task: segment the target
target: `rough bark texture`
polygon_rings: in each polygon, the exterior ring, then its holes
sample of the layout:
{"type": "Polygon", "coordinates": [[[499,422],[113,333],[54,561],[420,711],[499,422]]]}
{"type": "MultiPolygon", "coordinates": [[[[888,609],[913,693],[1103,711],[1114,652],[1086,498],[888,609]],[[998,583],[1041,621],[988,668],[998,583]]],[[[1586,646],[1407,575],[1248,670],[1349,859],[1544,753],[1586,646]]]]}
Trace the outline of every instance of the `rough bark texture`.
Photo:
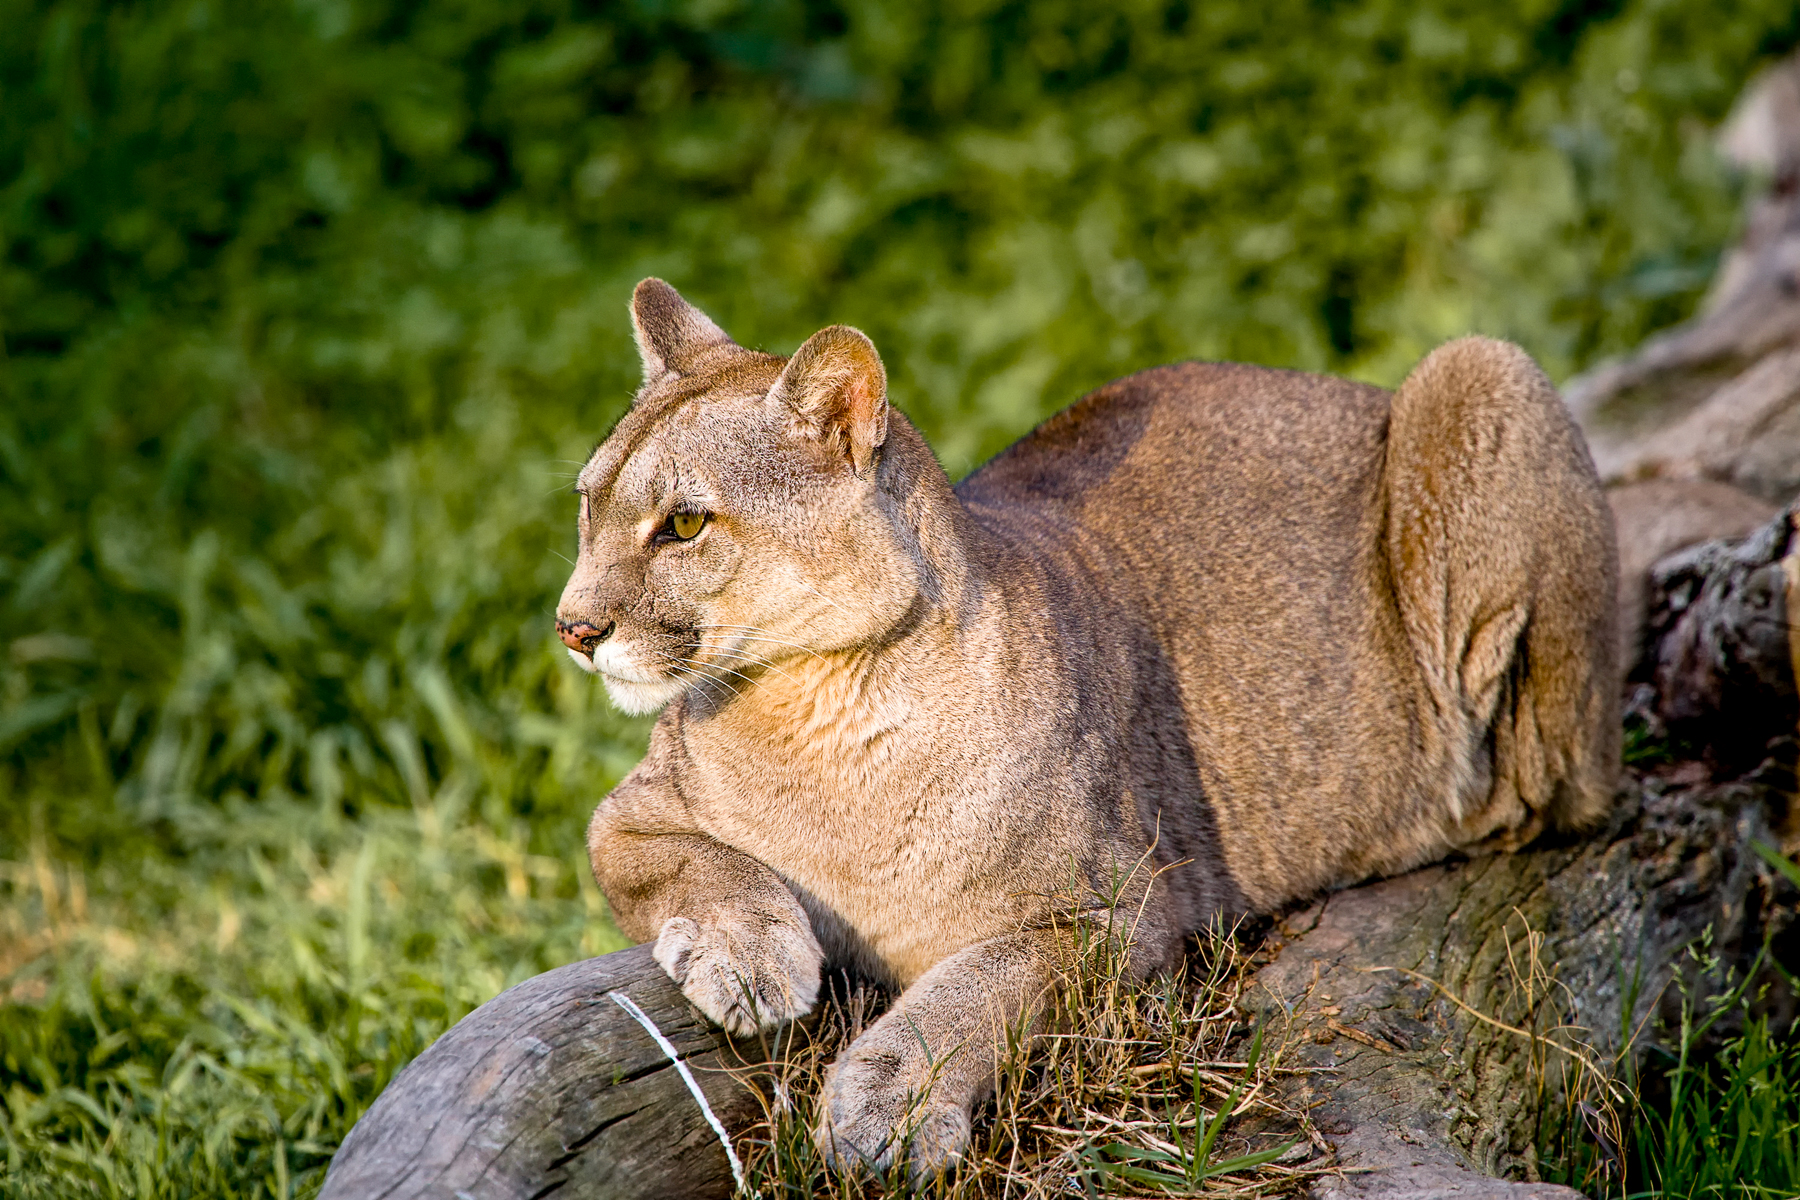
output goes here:
{"type": "MultiPolygon", "coordinates": [[[[1610,482],[1628,575],[1623,590],[1633,718],[1644,736],[1675,751],[1627,772],[1613,823],[1594,836],[1519,854],[1450,863],[1335,893],[1277,925],[1278,954],[1258,975],[1248,1001],[1302,1032],[1293,1064],[1333,1068],[1309,1077],[1311,1117],[1343,1170],[1315,1186],[1320,1197],[1550,1197],[1578,1193],[1535,1182],[1543,1124],[1597,1082],[1566,1053],[1493,1021],[1576,1045],[1602,1068],[1673,1015],[1677,974],[1691,993],[1715,992],[1748,969],[1765,940],[1796,962],[1792,899],[1751,847],[1758,840],[1791,852],[1800,838],[1795,792],[1796,671],[1800,669],[1800,507],[1769,518],[1800,486],[1800,60],[1792,61],[1753,88],[1727,136],[1728,150],[1775,177],[1699,320],[1572,384],[1568,394],[1610,482]],[[1705,935],[1708,955],[1683,954],[1705,935]]],[[[665,1053],[608,992],[631,995],[690,1064],[714,1111],[729,1129],[743,1130],[761,1110],[753,1094],[721,1068],[739,1052],[698,1017],[641,947],[555,970],[509,990],[463,1020],[396,1078],[343,1144],[324,1183],[324,1200],[400,1197],[728,1196],[733,1185],[724,1149],[665,1053]]],[[[1792,1019],[1793,996],[1775,991],[1776,1017],[1792,1019]]]]}
{"type": "Polygon", "coordinates": [[[647,945],[554,969],[509,989],[462,1020],[398,1075],[349,1134],[330,1166],[320,1200],[404,1200],[427,1197],[462,1200],[535,1200],[540,1197],[723,1197],[734,1187],[725,1151],[681,1076],[647,1030],[611,997],[615,991],[630,997],[671,1042],[726,1128],[742,1130],[761,1112],[756,1096],[723,1068],[737,1050],[696,1012],[652,959],[647,945]]]}
{"type": "Polygon", "coordinates": [[[1731,774],[1757,766],[1772,738],[1794,733],[1795,674],[1800,661],[1800,560],[1794,549],[1791,521],[1776,519],[1739,542],[1707,542],[1667,557],[1650,570],[1652,653],[1639,662],[1638,673],[1652,681],[1645,699],[1655,705],[1650,715],[1678,739],[1700,748],[1717,772],[1731,774]]]}

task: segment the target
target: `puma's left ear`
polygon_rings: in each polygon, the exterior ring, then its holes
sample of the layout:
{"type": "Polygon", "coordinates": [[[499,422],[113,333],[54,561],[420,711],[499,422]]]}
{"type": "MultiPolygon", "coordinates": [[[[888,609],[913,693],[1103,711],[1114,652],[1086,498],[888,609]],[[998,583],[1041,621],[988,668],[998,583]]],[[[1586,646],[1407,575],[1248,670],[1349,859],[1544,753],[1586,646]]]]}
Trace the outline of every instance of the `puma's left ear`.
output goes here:
{"type": "Polygon", "coordinates": [[[847,326],[831,326],[813,335],[791,357],[769,395],[772,401],[785,405],[790,415],[790,427],[796,434],[820,441],[848,458],[857,476],[866,476],[876,448],[884,443],[887,431],[886,372],[872,341],[860,331],[847,326]]]}
{"type": "Polygon", "coordinates": [[[652,277],[641,281],[634,290],[631,305],[632,324],[644,369],[644,382],[648,383],[668,371],[681,373],[687,370],[698,356],[716,346],[730,344],[731,338],[701,311],[688,302],[671,286],[662,280],[652,277]]]}

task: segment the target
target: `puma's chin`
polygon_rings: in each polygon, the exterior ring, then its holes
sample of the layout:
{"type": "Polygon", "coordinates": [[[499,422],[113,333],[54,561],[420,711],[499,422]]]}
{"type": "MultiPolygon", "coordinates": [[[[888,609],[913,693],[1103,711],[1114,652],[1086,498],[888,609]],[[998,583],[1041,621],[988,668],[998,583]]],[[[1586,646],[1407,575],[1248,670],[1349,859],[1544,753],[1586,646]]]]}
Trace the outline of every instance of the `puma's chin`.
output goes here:
{"type": "Polygon", "coordinates": [[[687,683],[679,679],[665,679],[648,682],[628,680],[600,671],[601,677],[610,698],[615,706],[630,715],[643,715],[656,712],[680,696],[687,689],[687,683]]]}
{"type": "Polygon", "coordinates": [[[613,704],[630,715],[644,715],[658,711],[683,693],[688,685],[678,678],[657,676],[631,663],[628,658],[609,647],[602,646],[592,655],[573,648],[567,649],[571,659],[586,672],[599,675],[613,704]]]}

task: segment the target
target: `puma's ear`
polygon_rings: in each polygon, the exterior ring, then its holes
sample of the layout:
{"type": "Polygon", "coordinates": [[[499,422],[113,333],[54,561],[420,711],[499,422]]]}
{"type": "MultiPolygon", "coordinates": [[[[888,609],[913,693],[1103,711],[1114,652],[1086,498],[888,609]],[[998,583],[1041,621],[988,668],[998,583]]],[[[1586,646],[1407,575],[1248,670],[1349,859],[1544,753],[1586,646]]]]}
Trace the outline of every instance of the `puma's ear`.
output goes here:
{"type": "Polygon", "coordinates": [[[670,285],[658,278],[648,278],[638,284],[632,296],[631,315],[637,344],[643,363],[646,383],[669,371],[684,372],[705,350],[730,343],[730,338],[701,311],[689,303],[670,285]]]}
{"type": "Polygon", "coordinates": [[[884,443],[887,432],[886,372],[872,341],[860,331],[847,326],[831,326],[813,335],[791,357],[769,395],[772,401],[785,405],[790,415],[790,428],[799,435],[819,440],[848,458],[858,477],[866,474],[875,449],[884,443]]]}

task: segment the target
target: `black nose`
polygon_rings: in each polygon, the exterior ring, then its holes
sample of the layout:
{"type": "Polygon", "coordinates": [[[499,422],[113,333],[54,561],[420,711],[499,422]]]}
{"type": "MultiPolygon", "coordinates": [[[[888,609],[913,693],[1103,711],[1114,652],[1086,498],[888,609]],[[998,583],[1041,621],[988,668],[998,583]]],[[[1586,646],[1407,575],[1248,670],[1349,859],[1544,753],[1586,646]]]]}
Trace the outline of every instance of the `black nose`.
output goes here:
{"type": "Polygon", "coordinates": [[[556,628],[559,637],[567,646],[581,652],[591,654],[595,646],[606,640],[615,631],[616,623],[610,622],[602,629],[585,622],[570,623],[557,619],[556,628]]]}

